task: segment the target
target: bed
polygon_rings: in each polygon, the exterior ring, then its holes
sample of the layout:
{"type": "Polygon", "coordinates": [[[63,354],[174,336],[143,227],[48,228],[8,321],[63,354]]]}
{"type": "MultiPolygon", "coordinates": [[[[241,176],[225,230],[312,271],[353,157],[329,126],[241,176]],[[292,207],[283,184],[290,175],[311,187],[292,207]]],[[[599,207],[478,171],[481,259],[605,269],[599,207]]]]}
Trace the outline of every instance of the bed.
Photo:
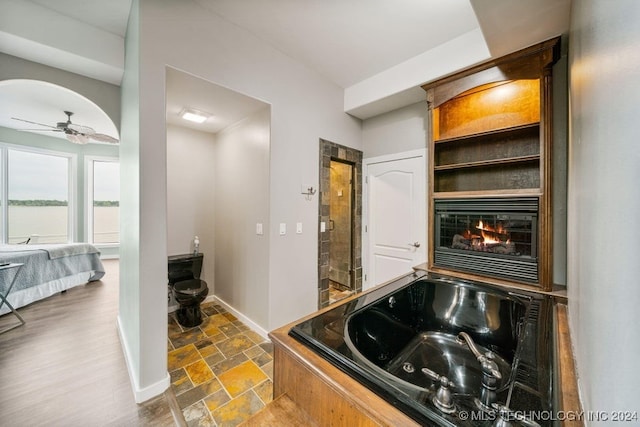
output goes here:
{"type": "MultiPolygon", "coordinates": [[[[100,257],[100,251],[91,244],[83,243],[70,243],[72,244],[6,245],[0,245],[0,264],[7,263],[23,263],[7,301],[15,308],[19,308],[73,287],[101,279],[105,273],[100,257]]],[[[1,271],[0,280],[0,288],[5,291],[15,271],[1,271]]],[[[4,304],[0,310],[0,315],[9,312],[9,308],[4,304]]]]}

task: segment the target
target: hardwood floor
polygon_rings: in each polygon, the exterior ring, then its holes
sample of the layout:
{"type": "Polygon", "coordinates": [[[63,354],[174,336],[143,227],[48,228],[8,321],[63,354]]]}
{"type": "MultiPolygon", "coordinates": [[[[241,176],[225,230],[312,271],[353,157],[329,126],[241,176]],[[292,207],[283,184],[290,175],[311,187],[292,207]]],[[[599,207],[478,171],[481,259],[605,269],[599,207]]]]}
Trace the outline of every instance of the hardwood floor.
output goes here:
{"type": "MultiPolygon", "coordinates": [[[[0,336],[0,426],[135,426],[139,425],[172,426],[176,424],[169,405],[176,402],[171,388],[163,395],[140,405],[135,403],[117,331],[116,320],[118,309],[118,260],[105,260],[104,265],[107,272],[103,280],[74,288],[18,310],[27,323],[0,336]]],[[[0,317],[0,329],[18,320],[14,316],[8,314],[0,317]]],[[[184,420],[177,419],[181,425],[184,420]]]]}

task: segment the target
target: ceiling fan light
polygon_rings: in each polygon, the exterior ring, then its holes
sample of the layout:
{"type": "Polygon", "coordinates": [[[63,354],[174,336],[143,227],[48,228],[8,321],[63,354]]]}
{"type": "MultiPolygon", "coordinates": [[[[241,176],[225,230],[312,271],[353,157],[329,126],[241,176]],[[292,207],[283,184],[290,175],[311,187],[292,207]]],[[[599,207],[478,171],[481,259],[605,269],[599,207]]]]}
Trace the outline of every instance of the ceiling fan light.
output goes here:
{"type": "Polygon", "coordinates": [[[193,109],[186,108],[181,111],[179,115],[182,119],[197,123],[202,123],[206,121],[211,115],[207,113],[193,109]]]}

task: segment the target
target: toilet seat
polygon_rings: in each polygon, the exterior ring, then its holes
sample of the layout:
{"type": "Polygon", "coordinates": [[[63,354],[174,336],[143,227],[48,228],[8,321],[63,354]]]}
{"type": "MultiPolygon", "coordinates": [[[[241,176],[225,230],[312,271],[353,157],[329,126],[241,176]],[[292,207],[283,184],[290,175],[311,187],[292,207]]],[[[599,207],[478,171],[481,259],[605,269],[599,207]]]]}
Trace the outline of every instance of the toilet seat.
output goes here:
{"type": "Polygon", "coordinates": [[[174,284],[174,292],[180,294],[187,296],[194,296],[199,294],[208,289],[207,284],[204,280],[198,279],[191,279],[187,280],[181,281],[174,284]]]}

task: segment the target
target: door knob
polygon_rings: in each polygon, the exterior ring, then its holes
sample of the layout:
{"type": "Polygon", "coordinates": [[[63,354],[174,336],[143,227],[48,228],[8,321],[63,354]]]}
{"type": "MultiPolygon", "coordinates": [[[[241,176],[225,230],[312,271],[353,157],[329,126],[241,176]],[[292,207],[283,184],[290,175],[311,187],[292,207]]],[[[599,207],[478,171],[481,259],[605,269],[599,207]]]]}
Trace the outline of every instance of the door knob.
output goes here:
{"type": "Polygon", "coordinates": [[[413,247],[418,248],[420,247],[420,243],[418,242],[413,242],[415,243],[411,243],[407,244],[410,246],[415,246],[413,247]]]}

